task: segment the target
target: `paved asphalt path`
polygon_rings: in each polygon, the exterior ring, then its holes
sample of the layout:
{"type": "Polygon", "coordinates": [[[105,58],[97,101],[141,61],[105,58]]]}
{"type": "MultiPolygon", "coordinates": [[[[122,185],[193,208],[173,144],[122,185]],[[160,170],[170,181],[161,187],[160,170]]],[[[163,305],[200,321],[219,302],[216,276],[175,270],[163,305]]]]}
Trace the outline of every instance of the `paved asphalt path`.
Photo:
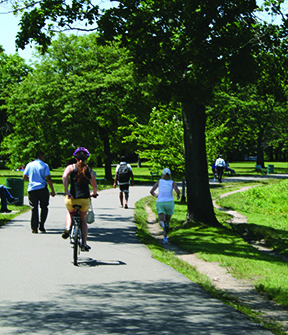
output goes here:
{"type": "Polygon", "coordinates": [[[249,321],[240,313],[211,297],[197,285],[168,266],[153,259],[147,247],[139,243],[135,235],[135,227],[133,216],[136,201],[148,195],[150,187],[131,187],[130,208],[126,209],[119,208],[118,191],[113,189],[101,191],[98,199],[92,199],[96,215],[96,222],[89,226],[88,242],[92,248],[89,253],[80,253],[80,266],[76,267],[72,265],[72,249],[68,241],[61,238],[66,211],[63,197],[59,196],[51,198],[48,219],[46,224],[47,234],[32,234],[30,228],[30,212],[21,215],[0,229],[0,335],[18,334],[40,335],[53,334],[82,335],[91,334],[141,334],[145,335],[160,334],[214,334],[261,335],[272,333],[249,321]]]}

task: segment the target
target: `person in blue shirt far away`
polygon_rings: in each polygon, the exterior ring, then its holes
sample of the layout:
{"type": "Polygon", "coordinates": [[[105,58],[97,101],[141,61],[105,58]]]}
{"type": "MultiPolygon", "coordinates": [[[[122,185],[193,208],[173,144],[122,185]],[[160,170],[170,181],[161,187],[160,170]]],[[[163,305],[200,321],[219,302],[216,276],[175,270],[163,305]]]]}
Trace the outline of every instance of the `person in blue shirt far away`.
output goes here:
{"type": "Polygon", "coordinates": [[[48,190],[47,185],[48,184],[51,190],[51,196],[54,197],[55,193],[53,185],[51,178],[49,167],[45,162],[45,155],[42,151],[38,151],[36,155],[36,160],[33,161],[27,164],[23,174],[23,179],[28,181],[28,192],[29,204],[31,208],[31,225],[32,233],[38,233],[38,227],[41,233],[45,233],[46,231],[44,225],[46,221],[48,213],[49,199],[50,195],[48,190]],[[40,214],[40,222],[39,217],[38,206],[40,202],[41,213],[40,214]]]}

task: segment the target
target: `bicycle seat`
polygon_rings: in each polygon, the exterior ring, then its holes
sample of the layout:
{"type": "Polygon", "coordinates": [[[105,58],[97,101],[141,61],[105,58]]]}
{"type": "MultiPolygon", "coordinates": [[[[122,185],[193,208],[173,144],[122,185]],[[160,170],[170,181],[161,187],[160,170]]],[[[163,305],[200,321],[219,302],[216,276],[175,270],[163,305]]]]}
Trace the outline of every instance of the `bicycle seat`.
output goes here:
{"type": "Polygon", "coordinates": [[[75,204],[74,203],[73,208],[78,209],[78,210],[82,208],[82,206],[77,204],[75,204]]]}

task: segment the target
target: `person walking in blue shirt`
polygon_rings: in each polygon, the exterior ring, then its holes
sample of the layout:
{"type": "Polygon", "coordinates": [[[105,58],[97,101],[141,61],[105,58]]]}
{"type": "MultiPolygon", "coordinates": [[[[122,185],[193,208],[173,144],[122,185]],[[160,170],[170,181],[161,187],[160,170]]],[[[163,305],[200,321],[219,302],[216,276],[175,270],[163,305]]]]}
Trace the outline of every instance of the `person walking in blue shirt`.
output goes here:
{"type": "Polygon", "coordinates": [[[45,155],[42,151],[38,151],[36,155],[36,160],[27,164],[23,174],[23,179],[28,181],[28,192],[29,204],[31,208],[31,225],[32,233],[38,233],[38,226],[41,233],[45,233],[46,231],[44,225],[46,221],[48,213],[49,199],[49,192],[47,186],[47,182],[51,190],[51,196],[54,197],[55,193],[53,185],[51,178],[49,167],[45,162],[45,155]],[[40,214],[40,222],[39,219],[39,215],[38,206],[40,202],[41,213],[40,214]]]}
{"type": "Polygon", "coordinates": [[[226,166],[226,164],[221,154],[219,154],[217,159],[216,160],[215,165],[215,169],[218,175],[218,179],[219,183],[222,183],[222,178],[225,166],[226,166]]]}

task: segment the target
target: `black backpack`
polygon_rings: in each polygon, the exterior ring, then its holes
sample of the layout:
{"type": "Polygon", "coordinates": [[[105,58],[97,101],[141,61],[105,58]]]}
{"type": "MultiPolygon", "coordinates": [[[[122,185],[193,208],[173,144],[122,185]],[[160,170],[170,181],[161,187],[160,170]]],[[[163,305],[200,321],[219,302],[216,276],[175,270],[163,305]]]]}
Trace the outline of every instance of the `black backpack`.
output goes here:
{"type": "Polygon", "coordinates": [[[120,183],[128,183],[130,178],[130,170],[127,165],[128,164],[121,164],[119,167],[117,174],[117,178],[120,183]]]}

